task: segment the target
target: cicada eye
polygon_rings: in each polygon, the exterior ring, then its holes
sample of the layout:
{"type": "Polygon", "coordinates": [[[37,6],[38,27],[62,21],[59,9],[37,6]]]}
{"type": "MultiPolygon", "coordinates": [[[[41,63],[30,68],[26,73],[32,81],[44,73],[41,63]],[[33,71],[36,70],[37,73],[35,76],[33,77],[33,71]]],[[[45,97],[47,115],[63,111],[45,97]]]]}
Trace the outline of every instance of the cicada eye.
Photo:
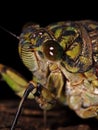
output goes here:
{"type": "Polygon", "coordinates": [[[61,59],[63,54],[63,49],[62,48],[57,42],[52,40],[50,40],[46,41],[43,45],[43,51],[45,55],[48,59],[52,61],[56,61],[61,59]]]}

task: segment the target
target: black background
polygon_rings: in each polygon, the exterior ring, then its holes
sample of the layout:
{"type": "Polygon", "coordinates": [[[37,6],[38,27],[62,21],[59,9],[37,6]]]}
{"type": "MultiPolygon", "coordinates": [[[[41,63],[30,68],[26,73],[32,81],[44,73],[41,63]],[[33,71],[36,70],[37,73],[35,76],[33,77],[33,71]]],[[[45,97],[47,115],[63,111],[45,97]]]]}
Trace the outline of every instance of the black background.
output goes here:
{"type": "MultiPolygon", "coordinates": [[[[45,26],[53,22],[60,21],[73,20],[86,20],[84,19],[98,20],[98,9],[97,5],[98,5],[94,0],[92,1],[82,1],[84,0],[78,1],[73,0],[75,1],[60,0],[50,1],[46,0],[46,1],[39,0],[33,1],[35,0],[29,1],[20,1],[16,0],[18,1],[6,1],[0,2],[0,25],[4,27],[14,33],[19,36],[21,32],[21,30],[24,24],[25,24],[28,22],[36,22],[40,24],[41,26],[45,26]]],[[[2,63],[11,67],[15,69],[25,76],[28,80],[30,80],[32,76],[30,72],[27,69],[22,63],[19,57],[18,52],[18,40],[9,34],[0,29],[0,63],[2,63]]],[[[14,92],[3,82],[1,82],[0,85],[0,99],[11,98],[15,98],[14,92]]]]}

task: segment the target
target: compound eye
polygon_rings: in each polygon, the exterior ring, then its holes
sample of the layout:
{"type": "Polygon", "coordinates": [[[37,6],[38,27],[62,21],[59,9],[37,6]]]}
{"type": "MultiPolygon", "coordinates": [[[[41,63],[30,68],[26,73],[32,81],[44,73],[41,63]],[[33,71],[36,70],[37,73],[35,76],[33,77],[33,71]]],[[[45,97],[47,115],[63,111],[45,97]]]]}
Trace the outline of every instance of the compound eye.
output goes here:
{"type": "Polygon", "coordinates": [[[63,54],[63,49],[62,48],[58,43],[58,42],[51,40],[46,41],[43,45],[43,51],[45,55],[49,60],[53,61],[57,61],[61,59],[63,54]]]}

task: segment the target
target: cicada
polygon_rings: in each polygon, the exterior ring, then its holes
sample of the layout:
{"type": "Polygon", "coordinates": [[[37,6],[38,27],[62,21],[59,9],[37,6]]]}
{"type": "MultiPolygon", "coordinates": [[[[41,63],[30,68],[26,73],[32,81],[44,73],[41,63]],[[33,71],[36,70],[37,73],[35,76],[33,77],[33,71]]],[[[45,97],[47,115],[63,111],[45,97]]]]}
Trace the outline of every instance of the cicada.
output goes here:
{"type": "Polygon", "coordinates": [[[98,22],[90,20],[82,20],[78,21],[64,21],[52,23],[45,27],[41,27],[37,24],[32,24],[24,26],[22,32],[18,38],[19,40],[19,54],[21,59],[26,67],[31,71],[32,75],[32,80],[30,81],[25,80],[19,73],[12,69],[0,63],[0,73],[2,77],[16,94],[22,98],[19,105],[15,118],[12,125],[11,130],[14,130],[17,121],[22,107],[24,102],[26,98],[35,99],[36,101],[43,110],[49,110],[53,108],[58,101],[62,104],[66,105],[76,113],[79,117],[84,118],[90,118],[98,116],[98,22]]]}

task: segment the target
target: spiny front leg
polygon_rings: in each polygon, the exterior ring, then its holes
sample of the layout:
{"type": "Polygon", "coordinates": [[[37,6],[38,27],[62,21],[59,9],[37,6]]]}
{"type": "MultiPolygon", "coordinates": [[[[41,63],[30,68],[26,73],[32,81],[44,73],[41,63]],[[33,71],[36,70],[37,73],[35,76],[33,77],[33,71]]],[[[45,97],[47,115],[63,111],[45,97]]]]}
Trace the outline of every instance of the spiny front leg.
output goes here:
{"type": "MultiPolygon", "coordinates": [[[[15,93],[21,97],[22,97],[25,92],[26,89],[28,89],[28,85],[29,86],[27,81],[18,73],[14,70],[8,67],[1,64],[0,65],[0,71],[1,77],[10,87],[14,92],[15,90],[15,93]]],[[[55,97],[53,93],[52,93],[47,89],[37,82],[31,81],[34,87],[34,89],[30,94],[28,97],[28,98],[33,99],[34,99],[39,103],[40,107],[46,110],[51,108],[51,104],[53,105],[55,101],[54,100],[55,97]]]]}

